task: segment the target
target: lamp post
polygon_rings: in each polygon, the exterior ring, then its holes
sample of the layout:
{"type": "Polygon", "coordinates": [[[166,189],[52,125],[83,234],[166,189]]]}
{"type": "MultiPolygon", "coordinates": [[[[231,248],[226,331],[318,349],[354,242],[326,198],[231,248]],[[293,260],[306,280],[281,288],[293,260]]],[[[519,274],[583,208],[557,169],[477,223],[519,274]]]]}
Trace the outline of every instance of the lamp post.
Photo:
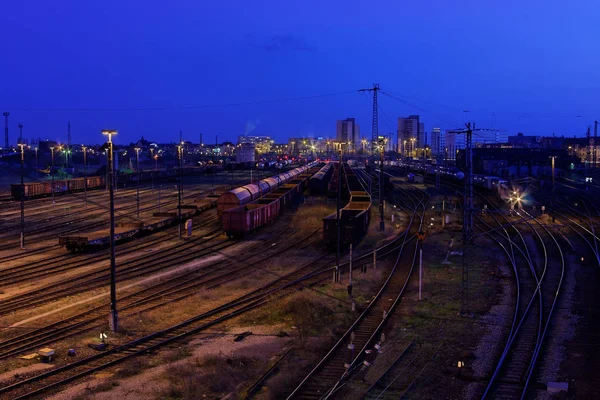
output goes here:
{"type": "Polygon", "coordinates": [[[338,189],[336,203],[336,217],[337,239],[336,263],[336,267],[334,273],[334,282],[338,282],[339,280],[340,257],[341,239],[341,225],[340,221],[341,195],[342,185],[343,163],[343,153],[341,144],[339,148],[338,175],[338,189]]]}
{"type": "Polygon", "coordinates": [[[414,151],[416,138],[413,137],[409,140],[411,141],[410,156],[414,158],[416,156],[414,151]]]}
{"type": "Polygon", "coordinates": [[[139,153],[141,149],[136,147],[134,150],[136,151],[136,158],[137,164],[136,162],[137,178],[136,198],[137,208],[137,217],[139,220],[139,194],[140,176],[139,165],[140,167],[139,160],[139,153]]]}
{"type": "Polygon", "coordinates": [[[552,222],[555,223],[555,214],[556,216],[555,207],[555,160],[556,156],[551,156],[552,179],[552,191],[551,196],[552,216],[552,222]]]}
{"type": "Polygon", "coordinates": [[[55,147],[53,145],[51,148],[50,146],[51,152],[51,187],[52,199],[52,203],[55,204],[55,198],[54,179],[54,151],[55,147]]]}
{"type": "Polygon", "coordinates": [[[87,208],[87,172],[86,153],[86,149],[88,149],[84,146],[82,146],[83,153],[83,157],[84,169],[83,168],[84,176],[84,208],[87,208]]]}
{"type": "Polygon", "coordinates": [[[36,146],[35,149],[35,154],[36,162],[35,166],[36,170],[36,180],[38,177],[38,168],[39,170],[38,163],[38,146],[36,146]]]}
{"type": "MultiPolygon", "coordinates": [[[[151,186],[152,192],[154,189],[154,178],[153,180],[154,175],[154,171],[151,171],[151,186]]],[[[151,162],[154,158],[154,149],[152,148],[150,148],[151,156],[151,162]]]]}
{"type": "Polygon", "coordinates": [[[384,192],[383,188],[384,182],[384,162],[385,148],[386,140],[381,138],[379,143],[380,147],[380,163],[379,168],[380,166],[379,183],[379,200],[380,222],[380,231],[385,231],[384,213],[384,192]]]}
{"type": "MultiPolygon", "coordinates": [[[[184,153],[184,148],[185,142],[183,141],[181,141],[180,150],[180,179],[181,181],[183,177],[184,153]]],[[[182,182],[181,182],[180,186],[181,196],[183,196],[183,190],[184,190],[182,182]]]]}
{"type": "Polygon", "coordinates": [[[118,315],[116,301],[116,269],[114,233],[115,229],[114,204],[113,171],[113,149],[112,136],[117,134],[117,130],[103,130],[102,134],[108,136],[108,143],[109,163],[108,161],[109,175],[110,219],[110,283],[110,308],[109,323],[112,331],[115,332],[118,330],[118,315]]]}
{"type": "MultiPolygon", "coordinates": [[[[24,185],[24,144],[19,142],[18,146],[20,146],[21,154],[21,169],[20,174],[21,194],[20,209],[21,213],[20,218],[20,228],[21,232],[20,237],[20,245],[21,249],[24,249],[25,232],[24,229],[25,224],[24,205],[25,190],[24,185]]],[[[22,137],[21,140],[22,143],[22,137]]]]}
{"type": "Polygon", "coordinates": [[[182,237],[181,222],[181,177],[181,147],[182,146],[178,145],[178,177],[179,175],[178,184],[178,235],[180,239],[182,237]]]}

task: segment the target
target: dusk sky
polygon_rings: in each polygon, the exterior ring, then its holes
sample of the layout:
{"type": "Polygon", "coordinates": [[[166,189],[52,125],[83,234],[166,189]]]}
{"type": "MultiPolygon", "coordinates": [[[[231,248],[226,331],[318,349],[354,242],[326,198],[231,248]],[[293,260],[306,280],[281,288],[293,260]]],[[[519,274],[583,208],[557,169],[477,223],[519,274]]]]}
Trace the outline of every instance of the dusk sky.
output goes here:
{"type": "Polygon", "coordinates": [[[267,134],[281,141],[290,136],[335,136],[336,119],[356,117],[363,136],[371,135],[371,96],[355,92],[376,82],[396,98],[380,95],[380,132],[396,132],[397,117],[420,113],[428,132],[433,125],[452,129],[468,118],[481,127],[504,129],[507,134],[580,135],[600,116],[600,9],[595,1],[426,1],[170,1],[128,1],[36,0],[4,2],[0,19],[2,44],[0,111],[10,111],[10,142],[16,143],[18,122],[24,123],[24,136],[67,141],[67,121],[71,121],[73,142],[102,142],[101,128],[119,129],[118,144],[136,140],[141,136],[158,141],[177,141],[182,129],[184,138],[197,143],[202,132],[206,143],[235,139],[251,126],[254,134],[267,134]]]}

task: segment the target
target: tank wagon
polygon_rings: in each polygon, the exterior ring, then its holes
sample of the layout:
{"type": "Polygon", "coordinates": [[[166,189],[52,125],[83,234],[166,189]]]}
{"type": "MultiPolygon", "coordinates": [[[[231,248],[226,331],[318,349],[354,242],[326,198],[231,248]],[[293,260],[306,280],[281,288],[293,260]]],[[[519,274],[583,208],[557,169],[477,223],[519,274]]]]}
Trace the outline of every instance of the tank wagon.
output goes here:
{"type": "MultiPolygon", "coordinates": [[[[351,244],[357,244],[367,232],[370,222],[371,202],[371,198],[369,194],[362,185],[350,167],[344,164],[344,174],[343,178],[349,190],[350,201],[340,210],[340,244],[345,247],[351,244]]],[[[329,248],[335,248],[337,245],[337,213],[333,213],[323,219],[323,230],[324,240],[329,248]]]]}
{"type": "Polygon", "coordinates": [[[319,166],[312,166],[312,167],[297,175],[289,182],[270,192],[258,199],[242,205],[224,210],[222,214],[222,219],[224,230],[229,238],[241,238],[246,234],[256,231],[259,228],[276,220],[278,216],[291,206],[300,198],[302,193],[307,189],[309,178],[319,170],[319,166]]]}
{"type": "Polygon", "coordinates": [[[311,194],[320,195],[327,193],[329,182],[331,178],[333,171],[333,163],[328,163],[323,167],[314,175],[310,178],[309,183],[309,187],[311,194]]]}
{"type": "Polygon", "coordinates": [[[293,180],[297,176],[308,171],[308,169],[313,167],[316,163],[311,163],[305,166],[296,168],[268,178],[261,180],[257,182],[239,187],[224,193],[219,198],[217,204],[217,213],[220,218],[224,211],[231,208],[238,207],[256,200],[266,194],[275,190],[281,186],[293,180]]]}

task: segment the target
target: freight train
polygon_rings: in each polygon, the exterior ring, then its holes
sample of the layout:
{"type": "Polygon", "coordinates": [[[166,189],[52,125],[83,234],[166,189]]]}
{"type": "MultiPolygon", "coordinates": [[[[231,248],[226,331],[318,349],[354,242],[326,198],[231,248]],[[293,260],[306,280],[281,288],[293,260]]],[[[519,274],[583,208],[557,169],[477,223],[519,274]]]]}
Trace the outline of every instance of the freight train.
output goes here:
{"type": "MultiPolygon", "coordinates": [[[[367,232],[370,222],[371,202],[371,198],[369,194],[362,185],[352,169],[346,164],[344,164],[342,180],[346,183],[343,186],[347,187],[350,198],[349,202],[340,211],[340,244],[345,247],[350,244],[356,245],[367,232]]],[[[323,219],[323,234],[325,242],[329,248],[335,248],[338,240],[337,225],[337,212],[328,216],[323,219]]]]}
{"type": "MultiPolygon", "coordinates": [[[[90,176],[85,178],[81,177],[66,179],[54,179],[54,195],[69,193],[82,192],[85,188],[85,180],[87,180],[87,190],[92,190],[105,187],[106,183],[105,176],[90,176]]],[[[28,182],[24,183],[22,190],[20,184],[11,184],[11,194],[14,199],[20,200],[22,191],[26,199],[45,197],[52,195],[52,180],[46,180],[44,181],[28,182]]],[[[140,181],[147,181],[165,179],[175,179],[178,175],[178,169],[163,169],[159,170],[150,170],[140,171],[139,176],[140,181]]],[[[221,169],[221,166],[199,167],[192,167],[188,166],[181,169],[181,173],[185,176],[191,176],[209,172],[209,169],[216,168],[221,169]]],[[[138,176],[137,172],[130,174],[119,174],[116,182],[120,185],[125,185],[128,183],[137,182],[138,176]]]]}
{"type": "Polygon", "coordinates": [[[329,182],[331,178],[333,171],[333,163],[329,163],[324,166],[315,174],[310,178],[309,183],[309,187],[311,194],[316,195],[321,195],[326,193],[328,189],[329,182]]]}
{"type": "MultiPolygon", "coordinates": [[[[87,179],[87,189],[90,190],[101,188],[105,186],[105,178],[102,176],[92,176],[85,178],[75,178],[67,180],[54,180],[54,192],[56,195],[66,193],[80,192],[85,190],[85,182],[87,179]]],[[[42,181],[40,182],[25,182],[22,189],[21,184],[11,184],[11,193],[13,198],[21,200],[22,192],[25,199],[36,198],[52,195],[52,181],[42,181]]]]}
{"type": "Polygon", "coordinates": [[[308,181],[311,176],[319,170],[320,166],[312,166],[302,171],[289,179],[288,182],[256,199],[243,205],[226,209],[222,211],[221,218],[226,235],[230,238],[242,238],[247,234],[255,231],[259,228],[274,221],[301,196],[308,186],[308,181]]]}
{"type": "MultiPolygon", "coordinates": [[[[411,171],[420,172],[424,172],[433,176],[439,171],[440,175],[447,179],[457,182],[464,182],[465,174],[454,166],[437,166],[432,164],[424,163],[421,161],[408,160],[398,162],[398,166],[406,168],[411,171]]],[[[473,183],[475,187],[485,188],[495,191],[502,198],[510,198],[510,194],[514,191],[510,186],[508,181],[496,176],[477,174],[473,174],[473,183]]],[[[422,182],[424,177],[411,172],[407,175],[409,182],[422,182]]]]}
{"type": "Polygon", "coordinates": [[[300,174],[304,173],[311,168],[317,163],[313,162],[304,166],[296,168],[268,178],[229,191],[222,194],[219,198],[217,204],[217,213],[220,218],[224,211],[230,208],[238,207],[256,200],[265,194],[275,190],[282,185],[286,184],[300,174]]]}

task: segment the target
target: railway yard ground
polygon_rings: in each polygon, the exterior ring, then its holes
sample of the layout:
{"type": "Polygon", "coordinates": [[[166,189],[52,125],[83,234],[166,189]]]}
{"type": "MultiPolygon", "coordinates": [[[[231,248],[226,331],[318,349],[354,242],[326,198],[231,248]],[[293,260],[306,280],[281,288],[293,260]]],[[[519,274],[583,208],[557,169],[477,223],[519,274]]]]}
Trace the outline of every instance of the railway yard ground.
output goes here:
{"type": "MultiPolygon", "coordinates": [[[[106,229],[105,191],[88,192],[89,207],[83,208],[80,194],[59,196],[55,208],[49,198],[28,201],[39,222],[25,251],[18,249],[17,207],[3,209],[7,230],[0,243],[0,398],[89,399],[199,399],[203,398],[258,399],[313,398],[364,399],[514,398],[514,391],[523,391],[525,398],[591,398],[600,391],[597,289],[599,270],[594,218],[586,225],[580,208],[565,210],[555,221],[528,206],[510,215],[506,204],[488,192],[475,199],[475,238],[464,248],[460,188],[409,183],[398,173],[386,198],[385,230],[380,232],[378,204],[373,204],[367,233],[353,249],[352,286],[349,274],[349,248],[341,248],[339,282],[333,282],[336,253],[323,244],[323,218],[335,212],[335,202],[308,192],[276,220],[239,240],[227,239],[213,207],[193,216],[192,237],[178,238],[177,225],[119,244],[116,248],[119,332],[110,332],[108,321],[109,301],[108,248],[72,253],[57,244],[62,231],[80,233],[96,222],[95,230],[106,229]],[[568,382],[568,391],[560,394],[547,391],[547,382],[568,382]],[[36,353],[48,346],[56,352],[51,362],[42,362],[36,353]],[[463,255],[468,254],[468,295],[463,290],[463,255]],[[422,243],[422,285],[419,289],[419,233],[427,233],[422,243]]],[[[199,177],[186,183],[183,204],[193,204],[194,199],[248,183],[244,173],[222,173],[216,177],[199,177]]],[[[140,220],[149,218],[157,207],[157,191],[145,186],[140,193],[140,220]]],[[[135,214],[135,188],[122,188],[117,206],[125,220],[135,214]]],[[[161,208],[176,211],[177,191],[171,186],[161,193],[161,208]]]]}

